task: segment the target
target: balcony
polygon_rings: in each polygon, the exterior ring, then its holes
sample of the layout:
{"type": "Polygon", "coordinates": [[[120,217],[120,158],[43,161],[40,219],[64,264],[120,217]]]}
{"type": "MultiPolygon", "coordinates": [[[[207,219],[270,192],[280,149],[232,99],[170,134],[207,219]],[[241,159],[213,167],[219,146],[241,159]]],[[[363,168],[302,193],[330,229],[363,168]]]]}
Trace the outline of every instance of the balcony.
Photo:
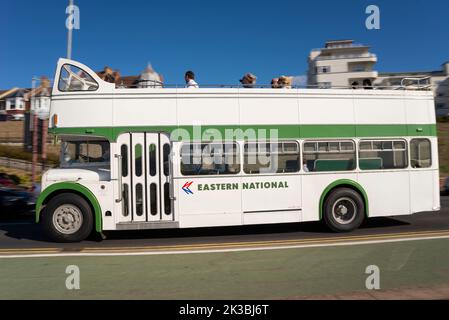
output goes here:
{"type": "Polygon", "coordinates": [[[350,79],[358,79],[373,78],[377,78],[378,76],[378,72],[376,71],[362,71],[358,72],[348,72],[344,75],[350,79]]]}
{"type": "Polygon", "coordinates": [[[368,53],[366,54],[347,54],[341,55],[323,56],[319,56],[315,59],[316,61],[337,60],[341,59],[352,60],[361,60],[366,61],[377,62],[377,54],[368,53]]]}

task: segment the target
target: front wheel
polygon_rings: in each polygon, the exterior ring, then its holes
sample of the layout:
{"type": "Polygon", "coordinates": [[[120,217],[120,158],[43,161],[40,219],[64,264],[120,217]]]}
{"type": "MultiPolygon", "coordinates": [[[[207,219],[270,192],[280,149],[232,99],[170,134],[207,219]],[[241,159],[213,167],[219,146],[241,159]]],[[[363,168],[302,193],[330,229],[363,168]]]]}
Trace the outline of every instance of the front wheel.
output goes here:
{"type": "Polygon", "coordinates": [[[331,192],[331,193],[327,198],[324,205],[324,215],[323,217],[326,224],[329,228],[335,232],[349,232],[358,228],[363,222],[365,215],[365,211],[364,202],[360,194],[353,190],[348,188],[339,188],[331,192]]]}
{"type": "Polygon", "coordinates": [[[87,238],[93,230],[93,216],[91,208],[85,199],[75,194],[66,193],[57,196],[50,200],[43,212],[42,219],[42,226],[44,235],[53,241],[60,242],[80,242],[87,238]]]}

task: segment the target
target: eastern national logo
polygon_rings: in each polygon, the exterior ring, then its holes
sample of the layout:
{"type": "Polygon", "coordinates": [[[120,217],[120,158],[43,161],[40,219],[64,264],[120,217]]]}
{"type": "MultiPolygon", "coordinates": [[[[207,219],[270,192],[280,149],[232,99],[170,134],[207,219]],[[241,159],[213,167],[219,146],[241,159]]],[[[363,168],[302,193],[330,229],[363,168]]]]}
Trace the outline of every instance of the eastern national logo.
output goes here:
{"type": "Polygon", "coordinates": [[[191,195],[189,194],[193,195],[194,194],[190,189],[190,188],[193,183],[193,181],[189,182],[187,182],[182,188],[182,189],[186,194],[191,195]]]}

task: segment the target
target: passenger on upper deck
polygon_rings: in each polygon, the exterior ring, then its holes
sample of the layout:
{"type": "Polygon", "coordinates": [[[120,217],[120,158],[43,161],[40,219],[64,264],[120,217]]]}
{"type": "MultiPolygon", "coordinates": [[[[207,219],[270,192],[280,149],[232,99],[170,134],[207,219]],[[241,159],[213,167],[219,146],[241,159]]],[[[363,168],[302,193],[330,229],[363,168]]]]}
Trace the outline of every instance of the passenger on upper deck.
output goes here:
{"type": "Polygon", "coordinates": [[[284,76],[280,76],[278,80],[278,86],[281,88],[291,89],[292,87],[292,85],[293,77],[284,76]]]}
{"type": "Polygon", "coordinates": [[[351,85],[352,89],[358,89],[359,87],[359,83],[357,81],[353,81],[351,85]]]}
{"type": "Polygon", "coordinates": [[[100,78],[105,81],[111,83],[115,83],[116,79],[115,78],[113,70],[109,67],[107,65],[104,69],[104,71],[100,74],[100,78]]]}
{"type": "Polygon", "coordinates": [[[279,88],[279,78],[273,78],[271,82],[271,87],[274,88],[279,88]]]}
{"type": "Polygon", "coordinates": [[[244,88],[253,88],[256,84],[257,77],[254,74],[250,73],[246,73],[241,80],[239,80],[242,84],[244,88]]]}
{"type": "Polygon", "coordinates": [[[366,79],[363,81],[363,85],[364,89],[373,89],[371,80],[370,79],[366,79]]]}
{"type": "Polygon", "coordinates": [[[187,71],[185,75],[186,88],[199,88],[199,86],[195,81],[195,75],[193,71],[187,71]]]}

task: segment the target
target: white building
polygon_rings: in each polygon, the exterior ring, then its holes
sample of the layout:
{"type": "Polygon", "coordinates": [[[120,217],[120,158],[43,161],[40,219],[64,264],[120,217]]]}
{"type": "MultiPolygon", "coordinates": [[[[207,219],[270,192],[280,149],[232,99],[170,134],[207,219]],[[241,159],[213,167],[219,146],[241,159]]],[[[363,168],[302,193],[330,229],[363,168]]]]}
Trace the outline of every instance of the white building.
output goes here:
{"type": "Polygon", "coordinates": [[[437,71],[409,72],[398,72],[380,73],[374,85],[381,87],[384,86],[395,86],[419,84],[422,85],[431,85],[434,92],[435,100],[435,104],[437,115],[449,115],[449,61],[442,65],[442,69],[437,71]]]}
{"type": "Polygon", "coordinates": [[[324,48],[312,50],[308,59],[308,85],[312,87],[317,86],[322,88],[337,87],[361,86],[368,83],[372,84],[379,74],[373,68],[377,61],[377,56],[369,52],[370,47],[361,44],[357,44],[352,40],[340,40],[338,41],[327,41],[324,48]]]}
{"type": "Polygon", "coordinates": [[[42,118],[48,118],[50,111],[50,104],[51,88],[50,90],[51,85],[50,81],[46,78],[42,76],[40,86],[32,90],[25,96],[25,100],[30,102],[29,108],[32,114],[36,114],[42,118]]]}

